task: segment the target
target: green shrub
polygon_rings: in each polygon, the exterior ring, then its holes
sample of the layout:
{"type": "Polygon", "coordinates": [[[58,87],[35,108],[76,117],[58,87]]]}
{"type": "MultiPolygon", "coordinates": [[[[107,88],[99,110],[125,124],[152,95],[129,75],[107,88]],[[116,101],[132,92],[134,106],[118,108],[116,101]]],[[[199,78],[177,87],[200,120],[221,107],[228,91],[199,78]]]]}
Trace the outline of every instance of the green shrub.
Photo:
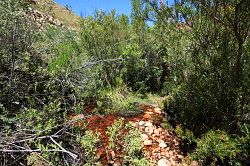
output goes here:
{"type": "Polygon", "coordinates": [[[243,165],[248,165],[250,160],[250,150],[249,152],[250,146],[250,125],[244,123],[244,124],[240,126],[241,128],[242,134],[240,137],[239,135],[237,139],[236,139],[238,146],[241,151],[241,153],[239,153],[237,157],[237,161],[243,165]]]}
{"type": "Polygon", "coordinates": [[[16,116],[17,124],[17,130],[21,130],[23,129],[28,130],[32,130],[39,131],[36,133],[38,137],[41,134],[46,134],[51,132],[53,128],[54,128],[60,123],[64,122],[64,118],[66,118],[60,112],[60,105],[61,105],[60,101],[56,101],[56,99],[54,102],[50,103],[40,110],[31,109],[27,110],[19,110],[19,112],[16,116]],[[39,132],[40,130],[40,134],[39,132]]]}
{"type": "Polygon", "coordinates": [[[125,125],[125,129],[129,131],[128,132],[124,137],[123,152],[123,164],[126,165],[143,166],[143,165],[148,166],[149,164],[149,162],[145,157],[142,151],[142,141],[141,136],[140,138],[141,133],[138,128],[134,127],[133,126],[131,122],[130,122],[125,125]]]}
{"type": "Polygon", "coordinates": [[[150,90],[156,91],[160,89],[163,80],[163,54],[159,54],[162,50],[159,48],[154,49],[154,38],[150,33],[149,27],[144,23],[131,26],[129,24],[129,19],[126,15],[116,16],[115,12],[113,11],[106,13],[102,11],[97,11],[93,17],[89,17],[82,21],[81,30],[81,35],[82,47],[86,52],[88,56],[92,60],[100,61],[96,69],[99,74],[99,78],[105,87],[107,86],[116,87],[116,78],[121,78],[125,84],[132,87],[133,90],[138,90],[144,93],[150,90]]]}
{"type": "MultiPolygon", "coordinates": [[[[30,14],[28,9],[29,1],[23,0],[8,0],[4,1],[0,1],[0,78],[0,123],[4,125],[0,127],[1,139],[1,145],[3,142],[6,149],[17,151],[12,153],[6,153],[1,147],[0,158],[0,165],[23,165],[33,149],[38,149],[43,157],[45,156],[47,161],[53,163],[63,163],[67,160],[62,160],[62,152],[55,152],[58,148],[55,143],[50,143],[49,135],[53,135],[59,131],[64,131],[70,128],[65,124],[66,118],[66,112],[69,107],[73,107],[72,101],[70,97],[73,92],[72,87],[62,83],[59,76],[52,75],[48,72],[47,67],[49,57],[52,53],[51,45],[45,45],[41,37],[43,33],[37,28],[35,23],[31,21],[28,15],[30,14]],[[43,58],[48,55],[47,59],[43,58]],[[24,149],[24,153],[20,149],[24,149]]],[[[63,132],[59,132],[61,136],[56,136],[57,141],[62,141],[62,145],[70,148],[75,146],[75,141],[63,132]],[[71,141],[71,145],[67,144],[71,141]]]]}
{"type": "Polygon", "coordinates": [[[122,161],[123,165],[128,165],[141,166],[145,165],[146,166],[149,164],[147,160],[144,156],[142,150],[142,143],[141,136],[140,138],[141,132],[135,126],[134,128],[131,122],[130,122],[126,124],[124,123],[124,119],[121,118],[113,123],[113,125],[109,127],[107,133],[109,137],[109,148],[110,148],[115,151],[118,147],[122,149],[121,152],[123,156],[122,157],[122,161]],[[126,134],[123,133],[126,132],[126,134]]]}
{"type": "Polygon", "coordinates": [[[98,162],[98,159],[96,154],[97,148],[96,148],[98,143],[100,140],[100,133],[94,133],[93,131],[89,130],[85,132],[85,135],[79,137],[78,140],[83,148],[84,148],[85,162],[89,163],[90,164],[94,163],[93,164],[98,162]]]}
{"type": "Polygon", "coordinates": [[[0,103],[7,109],[9,113],[12,111],[14,112],[18,109],[23,105],[27,106],[26,103],[26,98],[29,97],[31,92],[35,91],[35,84],[40,87],[38,83],[46,77],[41,67],[43,63],[36,50],[34,43],[36,42],[38,33],[35,31],[37,30],[34,23],[28,19],[28,17],[23,13],[27,12],[28,1],[18,1],[8,0],[6,1],[1,1],[0,4],[0,59],[0,90],[0,103]]]}
{"type": "MultiPolygon", "coordinates": [[[[186,32],[187,36],[187,46],[175,48],[177,52],[183,53],[184,62],[179,59],[185,69],[183,73],[175,73],[176,79],[183,82],[174,81],[173,87],[178,87],[177,84],[181,85],[177,93],[173,93],[173,101],[168,110],[186,127],[192,130],[196,136],[200,136],[209,130],[214,129],[224,130],[232,134],[236,134],[238,130],[237,122],[242,115],[250,111],[247,108],[249,104],[248,93],[249,95],[249,69],[248,65],[249,53],[249,49],[247,45],[249,42],[247,35],[248,28],[244,26],[231,28],[229,24],[220,24],[219,22],[229,21],[235,22],[234,18],[237,13],[232,12],[240,6],[242,10],[239,10],[240,19],[236,24],[244,24],[249,18],[249,7],[249,3],[245,1],[240,2],[230,1],[224,4],[222,8],[229,8],[233,10],[222,10],[217,13],[219,17],[211,17],[212,13],[217,11],[217,6],[223,5],[218,2],[214,6],[200,1],[193,2],[188,0],[187,4],[181,7],[191,9],[190,6],[194,5],[201,9],[189,15],[191,17],[195,14],[195,20],[201,20],[192,22],[192,28],[186,32]],[[239,35],[235,34],[234,28],[238,29],[242,33],[239,35]],[[236,63],[238,58],[238,63],[236,63]]],[[[178,43],[186,40],[178,39],[178,43]]],[[[169,88],[171,94],[171,84],[168,84],[169,88]]],[[[180,35],[183,32],[179,31],[180,35]]]]}
{"type": "Polygon", "coordinates": [[[125,151],[126,151],[128,156],[135,156],[139,157],[143,154],[140,154],[142,149],[142,143],[141,136],[140,138],[141,132],[136,128],[134,126],[133,128],[131,123],[127,123],[129,124],[126,124],[125,129],[126,127],[129,131],[125,137],[124,140],[124,145],[125,151]]]}
{"type": "Polygon", "coordinates": [[[245,154],[248,155],[248,158],[250,154],[249,154],[250,152],[248,151],[250,148],[250,124],[243,124],[241,127],[242,133],[243,131],[243,135],[244,136],[240,137],[240,146],[243,151],[245,151],[245,154]]]}
{"type": "Polygon", "coordinates": [[[215,131],[211,130],[207,133],[201,138],[197,140],[197,146],[196,150],[191,154],[193,158],[198,160],[204,164],[217,164],[221,162],[225,164],[229,164],[230,160],[231,160],[236,157],[237,153],[239,153],[240,152],[237,146],[237,144],[235,140],[231,138],[230,137],[226,132],[217,130],[218,131],[215,131]]]}
{"type": "Polygon", "coordinates": [[[49,28],[45,34],[44,37],[49,39],[44,39],[46,43],[46,44],[51,43],[52,45],[49,54],[51,54],[51,59],[49,59],[48,70],[53,73],[65,73],[69,74],[70,73],[75,69],[83,65],[84,61],[88,58],[83,54],[77,39],[77,34],[76,32],[72,30],[62,29],[60,31],[56,29],[50,28],[49,28]]]}
{"type": "Polygon", "coordinates": [[[180,139],[181,139],[181,146],[180,146],[182,151],[185,153],[189,153],[191,152],[196,148],[197,144],[196,139],[192,131],[191,131],[187,129],[183,129],[181,126],[177,126],[175,130],[175,131],[180,139]]]}
{"type": "Polygon", "coordinates": [[[108,127],[107,132],[108,137],[109,135],[109,142],[108,146],[109,148],[114,150],[115,148],[116,150],[116,146],[120,138],[119,139],[120,132],[124,124],[124,119],[122,118],[118,120],[113,123],[112,126],[108,127]]]}

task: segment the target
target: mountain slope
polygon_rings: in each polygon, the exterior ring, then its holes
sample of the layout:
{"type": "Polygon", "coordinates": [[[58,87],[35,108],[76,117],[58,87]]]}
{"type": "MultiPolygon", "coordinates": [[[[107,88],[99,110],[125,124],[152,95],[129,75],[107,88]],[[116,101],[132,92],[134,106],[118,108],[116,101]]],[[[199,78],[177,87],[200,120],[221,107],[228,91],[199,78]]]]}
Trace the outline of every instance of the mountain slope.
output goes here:
{"type": "Polygon", "coordinates": [[[63,22],[65,26],[73,28],[77,28],[78,27],[78,23],[80,20],[80,16],[78,16],[74,13],[65,7],[62,6],[58,4],[52,0],[30,0],[33,8],[40,11],[44,13],[52,16],[56,19],[57,19],[62,22],[63,22]]]}

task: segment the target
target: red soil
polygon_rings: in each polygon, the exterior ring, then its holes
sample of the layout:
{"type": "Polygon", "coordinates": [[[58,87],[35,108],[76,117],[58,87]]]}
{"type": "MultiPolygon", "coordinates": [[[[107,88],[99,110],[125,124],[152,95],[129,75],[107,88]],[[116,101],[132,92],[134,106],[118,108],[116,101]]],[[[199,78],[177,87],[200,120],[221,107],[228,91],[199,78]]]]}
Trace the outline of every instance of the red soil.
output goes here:
{"type": "MultiPolygon", "coordinates": [[[[108,163],[112,157],[111,150],[108,150],[108,147],[109,139],[106,133],[109,126],[112,126],[113,123],[120,118],[122,118],[120,116],[112,115],[102,116],[94,115],[73,125],[78,126],[80,127],[87,123],[87,129],[89,129],[95,132],[99,132],[100,134],[101,145],[97,148],[97,155],[100,159],[103,165],[108,165],[108,163]]],[[[125,123],[130,122],[135,122],[152,120],[155,125],[160,125],[163,119],[162,115],[157,114],[153,114],[154,110],[154,106],[144,105],[140,105],[139,108],[145,112],[138,115],[129,117],[123,117],[125,122],[125,123]],[[152,114],[147,114],[152,111],[152,114]]],[[[94,104],[84,108],[84,114],[86,113],[88,114],[92,112],[95,107],[95,105],[94,104]]],[[[116,148],[115,152],[116,162],[122,156],[121,151],[122,147],[119,148],[119,145],[117,150],[116,148]]],[[[119,132],[123,134],[120,135],[125,135],[128,131],[127,132],[124,128],[123,130],[119,132]]],[[[144,148],[144,150],[146,150],[151,151],[153,147],[151,148],[144,148]]],[[[73,119],[77,115],[71,115],[69,116],[73,119]]],[[[122,142],[119,143],[122,145],[122,142]]]]}

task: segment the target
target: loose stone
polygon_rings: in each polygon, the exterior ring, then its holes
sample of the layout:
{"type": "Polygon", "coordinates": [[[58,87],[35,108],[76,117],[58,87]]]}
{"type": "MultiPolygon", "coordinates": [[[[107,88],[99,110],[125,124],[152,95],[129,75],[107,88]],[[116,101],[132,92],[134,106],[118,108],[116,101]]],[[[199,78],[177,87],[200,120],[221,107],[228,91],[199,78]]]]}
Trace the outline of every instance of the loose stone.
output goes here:
{"type": "Polygon", "coordinates": [[[159,135],[161,131],[161,128],[158,128],[154,130],[154,133],[157,135],[159,135]]]}
{"type": "Polygon", "coordinates": [[[146,119],[151,119],[152,118],[151,115],[147,114],[146,114],[142,117],[146,119]]]}
{"type": "Polygon", "coordinates": [[[144,143],[145,146],[151,146],[152,145],[152,141],[150,140],[145,140],[144,143]]]}
{"type": "Polygon", "coordinates": [[[168,145],[164,142],[160,142],[159,145],[159,147],[164,148],[168,147],[166,146],[168,145]]]}
{"type": "Polygon", "coordinates": [[[141,134],[141,137],[143,141],[147,140],[149,138],[148,135],[144,134],[141,134]]]}
{"type": "Polygon", "coordinates": [[[154,112],[158,114],[162,114],[161,109],[157,107],[158,108],[154,108],[154,112]]]}
{"type": "Polygon", "coordinates": [[[139,124],[139,126],[142,126],[146,123],[144,121],[140,121],[139,124]]]}
{"type": "Polygon", "coordinates": [[[145,114],[153,115],[155,113],[151,112],[145,112],[145,114]]]}
{"type": "Polygon", "coordinates": [[[165,159],[160,159],[157,164],[159,166],[167,166],[168,161],[165,159]]]}
{"type": "Polygon", "coordinates": [[[153,127],[153,124],[150,122],[146,122],[145,125],[147,127],[153,127]]]}

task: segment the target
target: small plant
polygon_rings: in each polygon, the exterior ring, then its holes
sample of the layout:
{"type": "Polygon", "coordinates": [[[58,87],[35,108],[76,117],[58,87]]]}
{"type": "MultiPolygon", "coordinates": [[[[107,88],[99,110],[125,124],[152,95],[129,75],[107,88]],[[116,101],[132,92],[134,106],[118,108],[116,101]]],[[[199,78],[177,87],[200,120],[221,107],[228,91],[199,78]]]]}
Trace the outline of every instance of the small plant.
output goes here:
{"type": "Polygon", "coordinates": [[[129,124],[126,124],[125,128],[129,130],[128,135],[127,133],[124,139],[124,159],[123,163],[130,165],[139,166],[145,166],[150,165],[147,163],[149,163],[146,158],[144,158],[142,151],[142,141],[140,136],[141,134],[139,130],[140,129],[135,128],[131,123],[127,123],[129,124]]]}
{"type": "Polygon", "coordinates": [[[122,116],[129,116],[134,115],[139,113],[141,112],[137,109],[135,107],[133,104],[136,100],[139,100],[137,98],[131,91],[127,86],[121,86],[119,87],[106,90],[101,90],[99,99],[97,103],[99,109],[105,109],[105,113],[110,114],[118,114],[122,116]]]}
{"type": "Polygon", "coordinates": [[[21,109],[19,112],[20,113],[16,115],[16,119],[19,121],[17,127],[20,129],[24,129],[22,128],[39,131],[40,132],[37,132],[37,135],[51,132],[53,128],[57,125],[58,121],[63,119],[63,116],[59,116],[58,113],[60,110],[60,104],[62,104],[58,101],[55,101],[50,103],[43,108],[43,110],[32,109],[24,110],[21,109]]]}
{"type": "Polygon", "coordinates": [[[45,160],[46,161],[40,153],[31,153],[27,158],[27,165],[44,165],[47,164],[43,161],[45,160]]]}
{"type": "Polygon", "coordinates": [[[226,132],[217,130],[217,131],[210,130],[209,132],[205,134],[202,138],[197,141],[197,147],[195,151],[191,156],[195,159],[196,159],[200,160],[203,164],[210,164],[215,165],[213,164],[218,164],[219,161],[226,164],[225,162],[227,159],[231,159],[236,156],[236,155],[239,151],[237,148],[237,144],[234,140],[230,138],[226,132]]]}
{"type": "Polygon", "coordinates": [[[239,139],[239,143],[243,151],[246,151],[250,149],[250,124],[244,124],[241,126],[241,130],[244,134],[244,136],[243,136],[239,139]]]}
{"type": "Polygon", "coordinates": [[[142,147],[141,143],[142,145],[142,139],[141,141],[140,134],[141,136],[139,129],[132,127],[130,123],[128,123],[127,125],[126,123],[126,128],[129,128],[130,129],[127,135],[126,135],[124,139],[125,143],[124,141],[124,146],[129,156],[131,156],[138,155],[140,152],[142,147]]]}
{"type": "Polygon", "coordinates": [[[109,148],[112,149],[116,148],[116,144],[119,139],[119,132],[121,129],[124,123],[124,119],[122,118],[114,122],[114,124],[112,126],[108,127],[107,133],[109,137],[109,148]]]}
{"type": "Polygon", "coordinates": [[[181,143],[180,147],[181,149],[184,153],[188,153],[195,149],[197,145],[196,140],[194,135],[191,131],[187,129],[183,129],[181,126],[177,126],[175,130],[175,131],[180,139],[181,139],[181,143]]]}
{"type": "Polygon", "coordinates": [[[189,130],[188,129],[184,129],[180,126],[177,126],[175,130],[178,135],[182,140],[187,139],[191,141],[191,142],[195,140],[194,134],[189,130]]]}
{"type": "Polygon", "coordinates": [[[162,127],[167,130],[171,131],[175,130],[174,129],[168,121],[169,120],[163,119],[163,122],[161,124],[162,127]]]}
{"type": "Polygon", "coordinates": [[[162,97],[157,94],[154,94],[151,93],[147,94],[146,98],[146,102],[151,103],[149,104],[153,103],[151,104],[156,104],[159,108],[164,109],[164,104],[167,97],[162,97]]]}
{"type": "Polygon", "coordinates": [[[240,156],[240,160],[237,160],[237,157],[235,161],[232,162],[238,162],[240,161],[242,165],[249,165],[250,157],[250,150],[249,152],[250,146],[250,124],[245,124],[245,122],[242,126],[241,124],[240,126],[242,133],[243,134],[236,139],[234,140],[238,143],[237,144],[241,151],[239,151],[241,152],[237,155],[240,156]]]}
{"type": "Polygon", "coordinates": [[[144,166],[147,166],[148,162],[144,157],[142,153],[142,141],[140,137],[141,134],[138,128],[133,127],[132,123],[128,123],[124,125],[124,119],[122,118],[116,121],[115,121],[113,125],[109,127],[107,133],[109,137],[109,148],[110,148],[114,150],[118,145],[122,145],[123,162],[124,165],[144,166]],[[120,131],[121,131],[123,126],[124,126],[124,132],[128,132],[127,134],[123,136],[120,131]]]}
{"type": "Polygon", "coordinates": [[[99,143],[100,137],[100,133],[94,133],[93,131],[89,130],[85,132],[85,135],[79,138],[79,141],[82,147],[84,148],[86,161],[88,163],[96,163],[98,159],[96,156],[96,154],[97,148],[96,148],[98,141],[99,143]]]}
{"type": "Polygon", "coordinates": [[[65,5],[65,9],[69,11],[70,12],[72,12],[72,6],[68,5],[65,5]]]}
{"type": "Polygon", "coordinates": [[[145,158],[137,159],[139,158],[135,158],[131,160],[132,165],[135,166],[150,166],[149,161],[145,158]]]}

